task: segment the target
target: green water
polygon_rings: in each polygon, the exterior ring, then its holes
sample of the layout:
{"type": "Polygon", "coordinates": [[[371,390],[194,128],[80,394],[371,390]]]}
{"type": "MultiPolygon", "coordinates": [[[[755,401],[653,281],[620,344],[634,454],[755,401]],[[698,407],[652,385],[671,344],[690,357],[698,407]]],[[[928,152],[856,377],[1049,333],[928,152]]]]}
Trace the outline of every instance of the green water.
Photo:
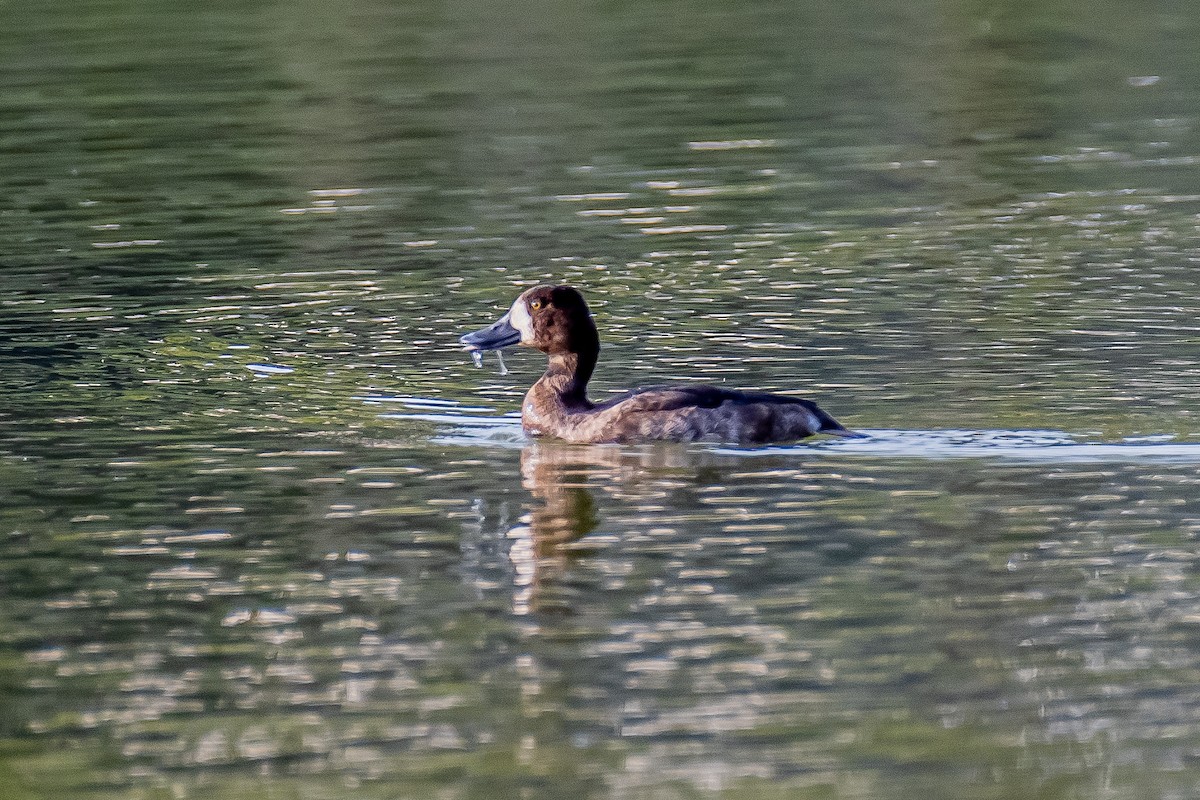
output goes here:
{"type": "Polygon", "coordinates": [[[1190,798],[1200,794],[1200,305],[1195,297],[1200,217],[1200,10],[1189,4],[706,2],[569,4],[225,2],[83,0],[0,5],[0,797],[9,800],[432,798],[1190,798]],[[803,393],[870,439],[754,449],[701,446],[579,447],[523,440],[513,414],[544,362],[526,351],[476,370],[455,340],[494,319],[525,285],[571,281],[588,294],[605,344],[592,395],[676,379],[803,393]]]}

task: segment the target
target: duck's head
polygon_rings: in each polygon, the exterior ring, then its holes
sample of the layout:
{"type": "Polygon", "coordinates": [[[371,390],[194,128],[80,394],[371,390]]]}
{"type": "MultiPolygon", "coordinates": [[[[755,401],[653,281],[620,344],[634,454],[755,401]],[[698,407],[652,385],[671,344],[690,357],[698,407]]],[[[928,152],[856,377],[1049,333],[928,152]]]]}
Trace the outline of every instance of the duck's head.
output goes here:
{"type": "Polygon", "coordinates": [[[540,350],[550,355],[596,352],[599,346],[598,335],[588,307],[581,293],[570,285],[534,287],[522,293],[513,304],[508,312],[487,328],[462,336],[459,341],[469,350],[494,350],[518,344],[540,350]]]}

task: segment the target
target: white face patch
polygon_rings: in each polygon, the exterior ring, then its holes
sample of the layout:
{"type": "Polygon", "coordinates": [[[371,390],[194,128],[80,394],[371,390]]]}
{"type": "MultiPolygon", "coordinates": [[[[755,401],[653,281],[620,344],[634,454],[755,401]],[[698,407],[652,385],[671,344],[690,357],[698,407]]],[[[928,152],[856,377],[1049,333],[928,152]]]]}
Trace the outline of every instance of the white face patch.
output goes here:
{"type": "Polygon", "coordinates": [[[533,323],[527,308],[524,297],[516,299],[509,312],[509,322],[521,335],[520,343],[524,345],[532,345],[534,340],[533,323]]]}

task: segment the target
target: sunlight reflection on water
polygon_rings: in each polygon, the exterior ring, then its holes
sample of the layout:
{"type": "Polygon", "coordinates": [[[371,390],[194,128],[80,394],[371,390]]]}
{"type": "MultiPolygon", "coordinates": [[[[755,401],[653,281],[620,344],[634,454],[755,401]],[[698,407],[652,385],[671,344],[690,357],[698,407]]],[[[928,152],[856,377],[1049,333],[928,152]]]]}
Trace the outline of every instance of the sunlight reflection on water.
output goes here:
{"type": "Polygon", "coordinates": [[[544,797],[1135,798],[1197,797],[1200,594],[1200,360],[1196,353],[1198,7],[1176,3],[1163,14],[1132,14],[1117,4],[911,4],[681,3],[666,21],[655,4],[572,4],[514,18],[493,4],[359,1],[353,7],[224,3],[197,14],[187,3],[14,3],[0,153],[4,268],[0,482],[0,779],[7,794],[119,800],[544,797]],[[870,438],[747,448],[712,445],[575,446],[524,437],[513,409],[546,362],[538,353],[513,354],[510,377],[472,368],[456,337],[496,319],[524,286],[568,281],[586,290],[604,339],[594,396],[664,381],[695,381],[808,396],[870,438]]]}

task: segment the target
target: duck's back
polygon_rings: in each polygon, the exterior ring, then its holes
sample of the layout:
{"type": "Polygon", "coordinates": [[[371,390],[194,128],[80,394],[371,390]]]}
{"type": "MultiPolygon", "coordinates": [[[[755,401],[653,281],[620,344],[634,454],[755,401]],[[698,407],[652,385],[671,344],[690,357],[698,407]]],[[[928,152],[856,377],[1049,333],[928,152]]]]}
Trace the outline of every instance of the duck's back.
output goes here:
{"type": "Polygon", "coordinates": [[[577,441],[614,442],[645,440],[685,441],[706,440],[747,443],[760,443],[793,441],[818,433],[854,435],[812,402],[784,395],[740,392],[711,386],[649,387],[610,400],[593,408],[576,427],[577,441]]]}

